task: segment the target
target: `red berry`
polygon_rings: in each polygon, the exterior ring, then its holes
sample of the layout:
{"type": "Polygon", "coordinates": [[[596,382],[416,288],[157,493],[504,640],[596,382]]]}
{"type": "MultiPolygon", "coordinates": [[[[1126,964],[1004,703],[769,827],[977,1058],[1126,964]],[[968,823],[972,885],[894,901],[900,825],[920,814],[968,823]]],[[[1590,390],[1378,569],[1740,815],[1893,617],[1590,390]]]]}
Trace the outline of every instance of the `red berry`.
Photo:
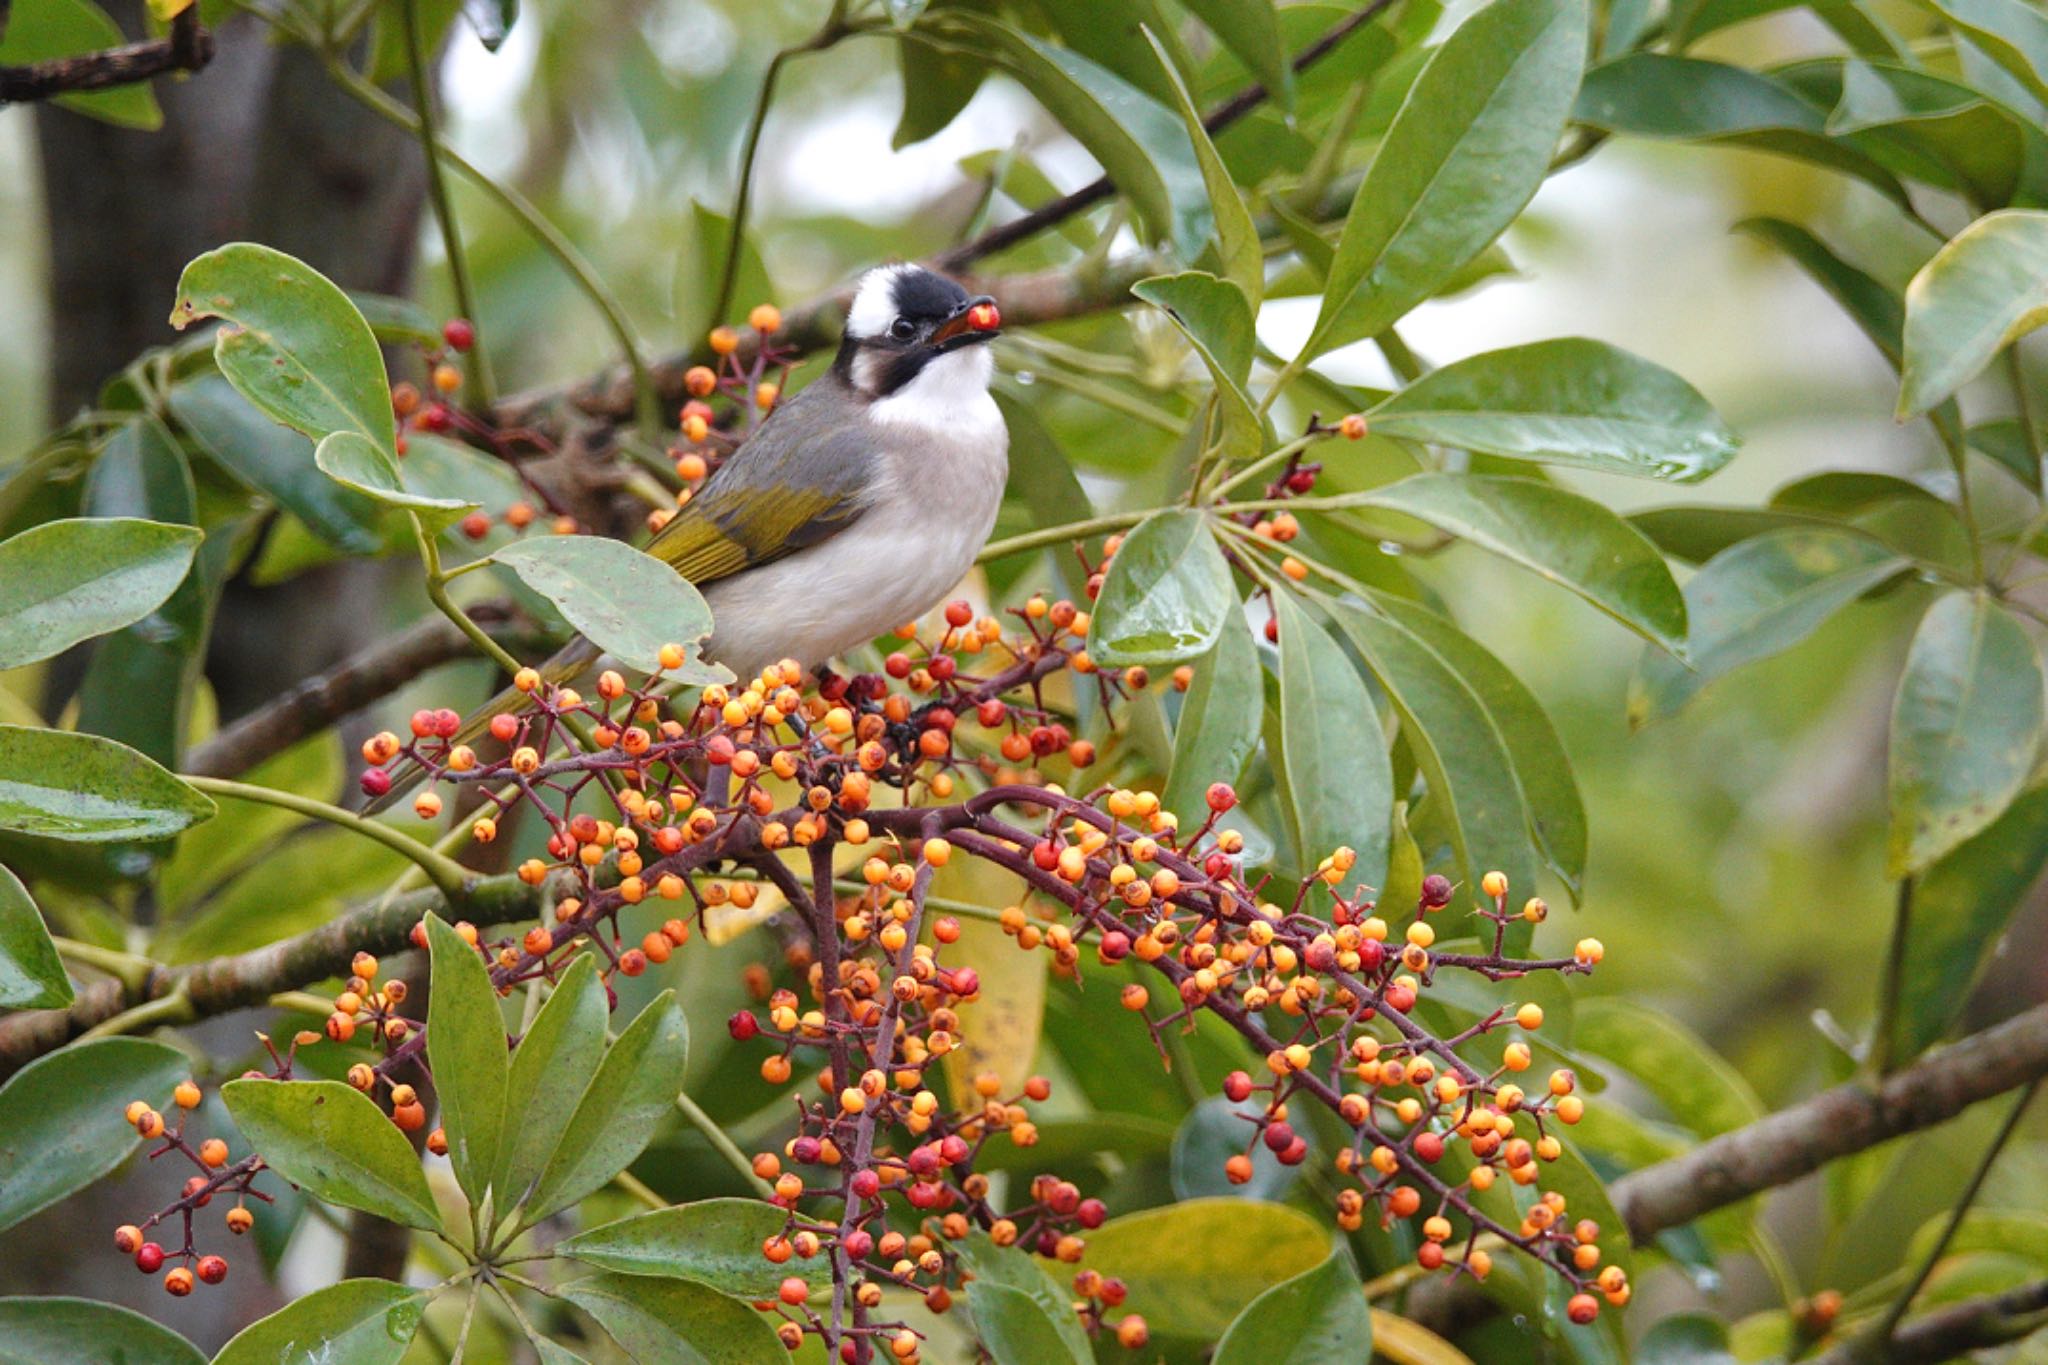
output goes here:
{"type": "Polygon", "coordinates": [[[729,1034],[736,1041],[745,1042],[756,1036],[759,1031],[759,1021],[750,1011],[739,1011],[729,1017],[727,1024],[729,1034]]]}
{"type": "Polygon", "coordinates": [[[1082,1227],[1090,1230],[1100,1227],[1107,1217],[1107,1207],[1101,1200],[1091,1198],[1082,1201],[1077,1208],[1077,1218],[1082,1227]]]}
{"type": "Polygon", "coordinates": [[[945,620],[949,626],[957,629],[967,626],[973,619],[973,609],[971,604],[963,599],[956,599],[946,605],[945,612],[945,620]]]}
{"type": "Polygon", "coordinates": [[[880,1186],[879,1176],[872,1169],[865,1169],[855,1173],[851,1181],[851,1192],[856,1199],[872,1199],[878,1194],[880,1186]]]}
{"type": "Polygon", "coordinates": [[[361,788],[366,795],[373,798],[381,797],[390,791],[392,784],[391,774],[383,768],[370,768],[363,773],[360,779],[361,788]]]}
{"type": "Polygon", "coordinates": [[[165,1258],[165,1251],[159,1244],[152,1242],[145,1242],[135,1251],[134,1260],[139,1270],[146,1274],[154,1274],[160,1269],[165,1258]]]}
{"type": "Polygon", "coordinates": [[[451,411],[445,403],[435,402],[423,408],[416,419],[416,424],[423,430],[434,433],[446,432],[452,425],[453,420],[451,411]]]}
{"type": "Polygon", "coordinates": [[[200,1280],[208,1284],[220,1284],[225,1278],[228,1271],[228,1264],[225,1259],[217,1255],[209,1255],[201,1258],[197,1263],[196,1272],[200,1280]]]}
{"type": "Polygon", "coordinates": [[[489,729],[493,737],[501,742],[509,742],[515,738],[519,730],[520,722],[515,715],[509,713],[496,716],[491,719],[489,729]]]}
{"type": "Polygon", "coordinates": [[[1237,800],[1236,793],[1229,783],[1218,782],[1211,785],[1207,790],[1206,797],[1207,803],[1211,810],[1220,814],[1233,808],[1237,800]]]}
{"type": "Polygon", "coordinates": [[[889,676],[900,680],[908,677],[913,667],[913,662],[908,655],[900,651],[890,653],[885,660],[885,670],[889,676]]]}
{"type": "Polygon", "coordinates": [[[450,347],[459,352],[467,352],[475,343],[475,329],[473,324],[466,319],[454,318],[446,322],[442,330],[444,340],[450,347]]]}
{"type": "Polygon", "coordinates": [[[474,511],[465,516],[460,523],[460,529],[463,535],[472,540],[481,540],[491,529],[491,519],[481,511],[474,511]]]}
{"type": "Polygon", "coordinates": [[[1243,1102],[1252,1094],[1253,1085],[1251,1077],[1245,1071],[1239,1070],[1228,1073],[1223,1084],[1223,1089],[1226,1096],[1234,1102],[1243,1102]]]}
{"type": "Polygon", "coordinates": [[[436,735],[443,738],[452,738],[460,732],[462,727],[462,718],[460,713],[448,708],[441,708],[432,713],[433,730],[436,735]]]}
{"type": "Polygon", "coordinates": [[[1453,887],[1449,879],[1441,874],[1432,874],[1424,878],[1421,888],[1421,899],[1424,906],[1431,908],[1437,908],[1448,904],[1452,897],[1453,887]]]}
{"type": "Polygon", "coordinates": [[[994,303],[981,303],[974,306],[968,311],[968,325],[975,331],[994,331],[1000,326],[1001,314],[994,303]]]}

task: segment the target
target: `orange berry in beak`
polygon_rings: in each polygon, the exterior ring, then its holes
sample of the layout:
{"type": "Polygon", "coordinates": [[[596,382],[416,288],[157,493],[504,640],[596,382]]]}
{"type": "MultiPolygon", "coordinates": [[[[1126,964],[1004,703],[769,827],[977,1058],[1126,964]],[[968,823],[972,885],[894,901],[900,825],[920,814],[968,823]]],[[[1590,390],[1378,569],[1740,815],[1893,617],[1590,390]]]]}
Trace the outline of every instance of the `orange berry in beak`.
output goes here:
{"type": "Polygon", "coordinates": [[[994,331],[1001,325],[1001,316],[997,307],[992,303],[976,304],[968,313],[969,326],[976,331],[994,331]]]}

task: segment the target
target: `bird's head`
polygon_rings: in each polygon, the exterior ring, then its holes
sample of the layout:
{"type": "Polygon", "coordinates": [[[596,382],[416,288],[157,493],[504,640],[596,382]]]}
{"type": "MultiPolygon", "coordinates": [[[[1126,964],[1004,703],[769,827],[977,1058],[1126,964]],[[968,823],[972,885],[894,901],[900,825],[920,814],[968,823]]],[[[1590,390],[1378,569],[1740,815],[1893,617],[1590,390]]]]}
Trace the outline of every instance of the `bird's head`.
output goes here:
{"type": "Polygon", "coordinates": [[[924,377],[929,385],[985,390],[993,369],[990,354],[980,345],[999,336],[1000,315],[989,296],[971,296],[958,283],[917,265],[897,264],[875,268],[863,275],[850,310],[837,365],[848,383],[871,398],[887,398],[924,377]]]}

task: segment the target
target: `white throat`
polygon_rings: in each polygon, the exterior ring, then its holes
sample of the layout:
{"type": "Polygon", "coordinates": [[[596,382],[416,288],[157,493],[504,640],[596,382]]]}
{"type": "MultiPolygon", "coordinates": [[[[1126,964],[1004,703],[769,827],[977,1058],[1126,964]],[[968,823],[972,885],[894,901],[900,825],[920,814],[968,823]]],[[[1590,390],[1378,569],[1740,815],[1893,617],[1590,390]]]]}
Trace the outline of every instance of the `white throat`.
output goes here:
{"type": "Polygon", "coordinates": [[[910,426],[967,440],[987,439],[991,430],[1002,431],[1001,417],[988,391],[993,375],[993,356],[987,344],[977,344],[944,354],[926,364],[911,382],[869,406],[871,419],[890,425],[910,426]]]}

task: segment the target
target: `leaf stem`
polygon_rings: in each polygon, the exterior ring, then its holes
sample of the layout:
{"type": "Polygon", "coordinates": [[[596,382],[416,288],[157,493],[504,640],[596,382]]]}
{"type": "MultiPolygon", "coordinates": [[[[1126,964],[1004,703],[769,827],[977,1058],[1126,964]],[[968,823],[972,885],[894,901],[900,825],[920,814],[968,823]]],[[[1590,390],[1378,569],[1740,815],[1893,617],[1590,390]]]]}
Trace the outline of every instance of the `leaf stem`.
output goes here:
{"type": "MultiPolygon", "coordinates": [[[[428,192],[444,243],[458,309],[471,326],[480,328],[466,255],[446,187],[432,101],[430,70],[417,12],[419,0],[403,0],[400,7],[407,47],[411,88],[426,171],[428,192]]],[[[495,388],[486,349],[479,338],[472,351],[470,395],[474,409],[487,409],[495,399],[495,388]]]]}
{"type": "Polygon", "coordinates": [[[232,780],[187,775],[181,779],[195,788],[210,795],[274,806],[346,828],[388,847],[415,863],[452,905],[462,903],[472,874],[459,864],[385,824],[316,799],[232,780]]]}
{"type": "Polygon", "coordinates": [[[1902,988],[1908,936],[1912,914],[1914,879],[1909,875],[1900,880],[1896,894],[1894,919],[1880,983],[1880,997],[1869,1054],[1878,1075],[1888,1074],[1896,1064],[1892,1040],[1902,988]]]}
{"type": "Polygon", "coordinates": [[[621,1170],[613,1177],[613,1183],[644,1204],[651,1210],[659,1210],[671,1207],[669,1202],[628,1170],[621,1170]]]}
{"type": "Polygon", "coordinates": [[[160,965],[145,956],[106,948],[74,939],[52,935],[51,940],[59,955],[66,960],[83,964],[119,980],[131,994],[140,991],[151,973],[160,965]]]}
{"type": "Polygon", "coordinates": [[[687,1092],[677,1092],[674,1103],[685,1117],[726,1161],[763,1199],[772,1196],[772,1187],[753,1170],[751,1162],[719,1125],[701,1108],[687,1092]]]}
{"type": "Polygon", "coordinates": [[[182,980],[169,994],[132,1007],[101,1022],[79,1036],[81,1042],[99,1038],[125,1035],[158,1025],[193,1023],[198,1017],[182,980]]]}

